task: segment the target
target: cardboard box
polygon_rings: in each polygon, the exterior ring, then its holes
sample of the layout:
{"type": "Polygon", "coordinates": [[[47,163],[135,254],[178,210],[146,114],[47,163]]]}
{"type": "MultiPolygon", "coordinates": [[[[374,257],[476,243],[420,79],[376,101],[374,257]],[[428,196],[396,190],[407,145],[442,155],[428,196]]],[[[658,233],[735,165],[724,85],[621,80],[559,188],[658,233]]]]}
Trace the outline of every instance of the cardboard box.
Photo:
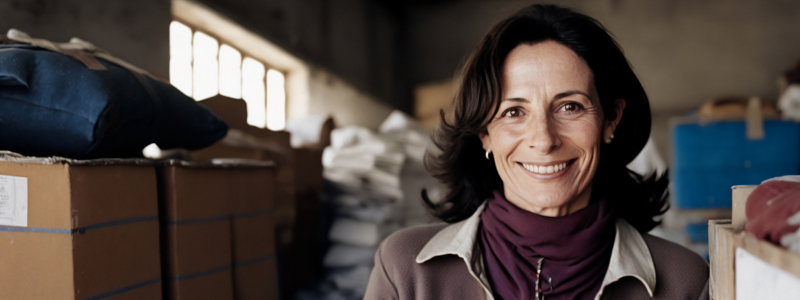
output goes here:
{"type": "MultiPolygon", "coordinates": [[[[290,134],[286,132],[276,132],[251,126],[246,123],[247,113],[245,104],[242,100],[227,98],[221,95],[200,101],[227,123],[233,131],[239,131],[250,136],[245,138],[251,145],[224,140],[208,148],[192,152],[192,160],[210,161],[216,158],[242,158],[269,161],[274,161],[276,165],[275,180],[275,206],[273,218],[273,224],[275,228],[275,246],[280,264],[281,288],[287,298],[297,288],[310,284],[322,274],[322,255],[320,241],[320,230],[319,197],[323,185],[321,152],[330,142],[330,132],[334,126],[333,121],[329,119],[322,126],[320,143],[312,149],[291,149],[290,144],[290,134]],[[273,146],[286,152],[268,150],[273,146]]],[[[234,133],[241,139],[240,133],[234,133]]]]}
{"type": "Polygon", "coordinates": [[[414,116],[424,126],[429,129],[433,129],[438,124],[440,117],[440,110],[447,110],[452,102],[455,95],[456,89],[455,81],[451,79],[439,82],[435,82],[418,85],[414,87],[414,102],[415,106],[414,116]]]}
{"type": "Polygon", "coordinates": [[[296,153],[291,147],[290,133],[283,131],[273,131],[252,126],[247,123],[247,110],[245,101],[219,95],[204,100],[200,102],[228,124],[236,139],[241,140],[243,134],[248,143],[235,142],[227,137],[221,141],[207,148],[192,152],[191,156],[194,161],[210,161],[217,158],[239,158],[272,161],[276,164],[275,185],[275,203],[274,224],[278,233],[276,238],[280,245],[288,245],[293,239],[293,227],[296,221],[296,153]]]}
{"type": "Polygon", "coordinates": [[[286,294],[284,298],[290,297],[291,292],[299,288],[313,284],[324,273],[323,266],[324,249],[323,240],[327,240],[327,232],[322,232],[322,218],[319,198],[323,188],[322,167],[322,150],[296,149],[298,170],[303,170],[303,175],[298,174],[297,178],[296,213],[296,222],[291,231],[292,238],[289,242],[278,246],[278,253],[281,265],[280,274],[283,283],[281,287],[286,294]]]}
{"type": "Polygon", "coordinates": [[[165,299],[277,299],[277,283],[274,253],[274,231],[272,227],[273,187],[274,165],[267,162],[226,160],[212,163],[192,163],[180,161],[167,161],[158,166],[159,188],[161,198],[162,226],[162,249],[164,259],[165,299]]]}
{"type": "Polygon", "coordinates": [[[227,142],[227,138],[207,148],[192,152],[191,156],[194,161],[208,161],[218,158],[239,158],[272,161],[276,164],[275,207],[275,224],[279,229],[293,226],[296,218],[295,203],[295,168],[296,160],[294,151],[291,147],[291,134],[284,131],[273,131],[252,126],[247,123],[247,109],[245,101],[219,95],[204,100],[200,102],[228,124],[231,129],[246,135],[246,139],[251,141],[250,145],[243,143],[232,144],[227,142]]]}
{"type": "Polygon", "coordinates": [[[18,226],[0,225],[0,295],[1,299],[161,299],[161,283],[156,178],[152,162],[144,160],[96,160],[82,161],[57,158],[37,158],[23,157],[5,152],[0,155],[0,222],[14,223],[18,226]],[[17,208],[13,213],[6,209],[13,206],[17,208]]]}
{"type": "Polygon", "coordinates": [[[219,142],[209,147],[200,150],[194,151],[190,153],[192,160],[208,162],[217,158],[232,158],[258,160],[267,160],[265,151],[258,149],[230,146],[219,142]]]}
{"type": "Polygon", "coordinates": [[[277,272],[275,246],[275,231],[273,223],[274,198],[274,168],[250,168],[227,170],[231,190],[232,218],[233,278],[235,299],[278,299],[277,272]]]}

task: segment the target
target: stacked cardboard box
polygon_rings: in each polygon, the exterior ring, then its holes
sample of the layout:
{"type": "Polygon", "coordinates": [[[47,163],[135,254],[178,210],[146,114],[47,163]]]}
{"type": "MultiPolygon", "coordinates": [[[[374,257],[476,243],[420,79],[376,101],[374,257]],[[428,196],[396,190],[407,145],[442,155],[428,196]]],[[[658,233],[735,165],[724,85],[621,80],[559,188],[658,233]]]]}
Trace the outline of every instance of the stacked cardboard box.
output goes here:
{"type": "Polygon", "coordinates": [[[278,246],[287,245],[292,241],[292,229],[296,218],[295,201],[296,190],[295,183],[295,154],[290,145],[290,136],[289,132],[273,131],[252,126],[247,123],[247,109],[245,101],[218,95],[200,102],[206,106],[229,125],[231,129],[227,137],[210,147],[190,153],[194,161],[208,161],[219,158],[241,158],[276,162],[275,185],[275,206],[274,223],[276,227],[278,246]]]}
{"type": "Polygon", "coordinates": [[[229,124],[231,130],[226,138],[210,147],[190,153],[194,161],[208,161],[221,158],[241,158],[276,162],[275,185],[275,205],[274,220],[276,245],[282,285],[281,289],[288,295],[297,288],[311,283],[321,275],[320,220],[319,196],[322,189],[322,149],[330,143],[329,137],[334,123],[329,117],[320,123],[322,128],[317,128],[319,141],[312,145],[304,144],[302,149],[291,149],[290,144],[291,135],[287,132],[277,132],[251,126],[247,122],[247,109],[244,101],[217,95],[201,102],[229,124]]]}
{"type": "Polygon", "coordinates": [[[229,182],[230,200],[232,216],[233,287],[235,299],[245,300],[252,299],[277,299],[278,293],[278,286],[275,241],[275,231],[273,221],[274,199],[274,173],[272,169],[266,170],[257,166],[265,164],[236,165],[236,169],[227,169],[222,172],[229,182]]]}
{"type": "Polygon", "coordinates": [[[0,152],[0,244],[5,245],[0,248],[0,299],[98,299],[110,297],[117,299],[162,299],[159,250],[156,175],[151,162],[143,160],[99,160],[81,161],[56,158],[32,158],[0,152]]]}
{"type": "Polygon", "coordinates": [[[273,166],[269,163],[253,161],[225,161],[213,163],[192,163],[180,161],[167,161],[158,166],[158,177],[161,205],[163,276],[167,282],[164,287],[165,298],[174,299],[277,299],[277,283],[274,252],[274,233],[271,214],[273,209],[272,192],[273,166]]]}
{"type": "Polygon", "coordinates": [[[282,245],[279,249],[281,286],[285,299],[296,290],[312,283],[322,275],[322,255],[324,254],[322,225],[320,199],[323,187],[323,181],[322,150],[308,149],[295,149],[296,161],[296,169],[303,172],[296,172],[296,219],[291,231],[291,241],[287,244],[282,245]]]}

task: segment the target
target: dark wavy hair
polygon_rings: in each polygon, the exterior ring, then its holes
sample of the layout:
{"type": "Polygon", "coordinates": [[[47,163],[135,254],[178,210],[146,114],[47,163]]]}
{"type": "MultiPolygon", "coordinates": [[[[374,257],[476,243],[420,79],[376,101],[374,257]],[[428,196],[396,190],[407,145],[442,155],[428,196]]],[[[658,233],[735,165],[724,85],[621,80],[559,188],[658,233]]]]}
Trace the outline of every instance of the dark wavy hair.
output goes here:
{"type": "Polygon", "coordinates": [[[614,109],[614,100],[621,98],[626,100],[626,109],[615,133],[616,139],[610,144],[602,144],[600,152],[600,162],[593,181],[593,196],[607,196],[614,210],[639,231],[647,232],[659,224],[654,218],[668,210],[667,195],[668,177],[666,173],[644,177],[628,170],[626,166],[641,150],[649,137],[651,119],[648,100],[645,91],[616,42],[599,22],[592,18],[569,9],[551,5],[532,5],[521,10],[494,26],[473,51],[460,72],[457,89],[449,112],[440,111],[441,122],[432,135],[437,151],[428,151],[425,158],[426,169],[449,189],[443,201],[435,203],[422,191],[423,202],[435,216],[448,223],[458,222],[471,216],[486,199],[491,197],[494,190],[501,189],[503,184],[492,161],[484,159],[484,150],[478,135],[485,132],[488,124],[499,109],[502,89],[502,66],[509,52],[522,43],[530,45],[544,41],[555,41],[571,49],[586,62],[592,72],[603,113],[607,121],[618,118],[614,109]]]}

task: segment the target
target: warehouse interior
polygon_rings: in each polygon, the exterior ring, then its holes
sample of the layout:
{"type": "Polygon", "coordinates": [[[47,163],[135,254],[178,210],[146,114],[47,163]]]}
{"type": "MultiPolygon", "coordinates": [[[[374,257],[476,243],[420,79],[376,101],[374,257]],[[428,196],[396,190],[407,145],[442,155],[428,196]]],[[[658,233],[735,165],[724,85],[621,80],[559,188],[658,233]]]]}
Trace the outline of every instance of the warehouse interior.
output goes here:
{"type": "Polygon", "coordinates": [[[551,3],[594,17],[611,33],[647,92],[652,119],[648,144],[628,167],[641,175],[668,172],[670,207],[650,234],[686,247],[710,264],[709,299],[745,299],[767,290],[771,299],[796,299],[800,294],[800,195],[800,172],[800,75],[800,2],[780,0],[757,1],[507,0],[150,0],[128,1],[75,0],[0,0],[0,63],[0,246],[0,283],[1,299],[364,299],[381,240],[401,229],[440,222],[423,206],[422,191],[435,201],[444,198],[448,188],[426,170],[425,151],[437,151],[430,137],[440,124],[440,115],[450,114],[461,70],[470,53],[495,24],[530,4],[551,3]],[[752,233],[760,224],[751,206],[767,193],[777,204],[764,219],[780,218],[780,228],[765,236],[752,233]],[[36,53],[35,63],[20,64],[11,51],[36,53]],[[96,107],[99,101],[120,101],[116,111],[96,107]],[[788,186],[757,188],[775,178],[788,186]],[[67,61],[81,69],[66,69],[67,61]]]}

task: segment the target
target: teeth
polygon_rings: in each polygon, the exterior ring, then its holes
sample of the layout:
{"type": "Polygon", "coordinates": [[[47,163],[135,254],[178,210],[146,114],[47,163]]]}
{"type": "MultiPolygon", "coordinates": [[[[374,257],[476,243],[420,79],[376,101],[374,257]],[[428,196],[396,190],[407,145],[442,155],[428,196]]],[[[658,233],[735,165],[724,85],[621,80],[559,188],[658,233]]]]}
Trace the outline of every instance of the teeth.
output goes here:
{"type": "Polygon", "coordinates": [[[555,165],[543,166],[534,165],[530,164],[522,164],[525,169],[531,172],[541,174],[549,174],[553,173],[558,172],[566,168],[567,164],[566,162],[555,165]]]}

